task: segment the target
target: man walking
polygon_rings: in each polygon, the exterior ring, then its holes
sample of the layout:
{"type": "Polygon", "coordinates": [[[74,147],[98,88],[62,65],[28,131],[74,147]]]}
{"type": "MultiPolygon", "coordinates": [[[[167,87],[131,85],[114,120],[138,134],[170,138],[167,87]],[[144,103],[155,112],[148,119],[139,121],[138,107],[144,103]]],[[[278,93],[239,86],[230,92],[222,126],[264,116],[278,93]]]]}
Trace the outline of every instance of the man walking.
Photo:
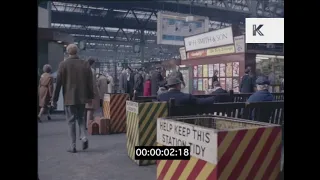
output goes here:
{"type": "Polygon", "coordinates": [[[52,105],[55,106],[58,100],[61,86],[63,90],[64,103],[65,107],[66,118],[68,125],[68,131],[71,142],[69,149],[66,151],[73,153],[77,153],[76,146],[76,120],[79,126],[80,132],[79,136],[82,143],[82,149],[84,150],[88,148],[88,140],[86,136],[86,133],[84,117],[85,105],[89,100],[94,98],[93,87],[93,82],[92,73],[88,62],[83,60],[79,59],[78,55],[78,48],[75,44],[71,44],[67,46],[66,50],[69,56],[66,60],[60,63],[59,68],[57,74],[56,83],[56,87],[53,96],[52,101],[52,105]]]}

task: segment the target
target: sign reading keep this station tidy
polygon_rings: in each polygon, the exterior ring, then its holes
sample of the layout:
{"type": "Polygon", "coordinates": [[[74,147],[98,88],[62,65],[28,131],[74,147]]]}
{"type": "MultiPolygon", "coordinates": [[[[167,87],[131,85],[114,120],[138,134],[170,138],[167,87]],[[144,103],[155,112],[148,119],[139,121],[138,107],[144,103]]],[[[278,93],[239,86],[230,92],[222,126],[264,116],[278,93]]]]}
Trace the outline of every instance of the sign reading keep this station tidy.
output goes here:
{"type": "Polygon", "coordinates": [[[184,42],[185,46],[187,52],[190,51],[201,49],[204,49],[214,47],[222,46],[226,45],[233,44],[234,40],[232,31],[232,27],[228,27],[226,28],[225,28],[213,31],[184,38],[184,42]]]}
{"type": "Polygon", "coordinates": [[[217,164],[217,133],[212,129],[202,127],[177,121],[160,118],[158,118],[157,123],[157,143],[167,146],[190,146],[190,155],[214,164],[217,164]]]}

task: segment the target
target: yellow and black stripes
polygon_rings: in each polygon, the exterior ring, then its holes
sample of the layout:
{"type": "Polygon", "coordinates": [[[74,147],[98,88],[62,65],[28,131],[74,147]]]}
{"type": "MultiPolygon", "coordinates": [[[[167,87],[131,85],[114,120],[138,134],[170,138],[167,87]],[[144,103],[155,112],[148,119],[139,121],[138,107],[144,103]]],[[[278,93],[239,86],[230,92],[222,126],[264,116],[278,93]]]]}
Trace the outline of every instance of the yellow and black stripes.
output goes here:
{"type": "Polygon", "coordinates": [[[126,113],[127,117],[127,133],[126,131],[127,139],[127,146],[128,156],[138,164],[139,164],[139,162],[135,160],[135,146],[138,146],[138,114],[134,112],[127,111],[126,113]]]}
{"type": "MultiPolygon", "coordinates": [[[[127,122],[128,126],[127,135],[128,139],[127,145],[129,157],[134,160],[134,146],[156,146],[156,133],[157,117],[166,117],[168,113],[167,103],[163,102],[149,102],[147,103],[138,103],[138,114],[131,112],[127,112],[127,122]]],[[[138,165],[147,165],[154,164],[157,162],[153,160],[141,160],[139,161],[135,161],[138,165]]]]}

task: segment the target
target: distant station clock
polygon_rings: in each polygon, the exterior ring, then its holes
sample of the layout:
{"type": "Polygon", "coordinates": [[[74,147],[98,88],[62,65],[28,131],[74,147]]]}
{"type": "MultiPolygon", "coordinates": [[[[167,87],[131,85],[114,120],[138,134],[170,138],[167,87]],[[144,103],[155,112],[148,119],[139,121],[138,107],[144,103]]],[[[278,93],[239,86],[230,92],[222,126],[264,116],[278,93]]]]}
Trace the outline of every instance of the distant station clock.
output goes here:
{"type": "Polygon", "coordinates": [[[133,52],[136,53],[140,53],[140,45],[138,44],[134,44],[133,47],[133,52]]]}
{"type": "Polygon", "coordinates": [[[86,42],[84,41],[80,41],[79,43],[79,47],[81,50],[85,50],[86,46],[86,42]]]}

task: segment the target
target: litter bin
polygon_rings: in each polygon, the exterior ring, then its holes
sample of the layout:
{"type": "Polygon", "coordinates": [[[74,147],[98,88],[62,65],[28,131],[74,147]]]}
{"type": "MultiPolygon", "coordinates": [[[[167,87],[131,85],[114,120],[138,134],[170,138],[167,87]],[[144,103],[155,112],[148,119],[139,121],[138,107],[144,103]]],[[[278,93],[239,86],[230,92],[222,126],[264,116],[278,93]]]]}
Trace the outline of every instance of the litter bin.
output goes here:
{"type": "Polygon", "coordinates": [[[229,180],[252,179],[264,179],[277,180],[280,172],[281,152],[281,126],[272,124],[219,116],[182,116],[180,117],[174,117],[158,118],[157,123],[157,142],[159,146],[190,146],[190,152],[191,156],[190,160],[163,160],[157,161],[157,180],[172,179],[206,179],[229,180]]]}
{"type": "Polygon", "coordinates": [[[116,93],[114,94],[104,94],[103,107],[103,112],[104,118],[109,119],[110,119],[110,133],[125,133],[126,131],[126,100],[130,99],[129,98],[129,94],[116,93]]]}
{"type": "Polygon", "coordinates": [[[127,149],[129,158],[133,160],[136,164],[141,165],[149,165],[157,163],[155,160],[135,160],[135,146],[156,146],[156,123],[158,117],[166,117],[168,114],[168,107],[166,102],[142,102],[126,101],[126,108],[127,120],[126,118],[127,126],[127,149]]]}

